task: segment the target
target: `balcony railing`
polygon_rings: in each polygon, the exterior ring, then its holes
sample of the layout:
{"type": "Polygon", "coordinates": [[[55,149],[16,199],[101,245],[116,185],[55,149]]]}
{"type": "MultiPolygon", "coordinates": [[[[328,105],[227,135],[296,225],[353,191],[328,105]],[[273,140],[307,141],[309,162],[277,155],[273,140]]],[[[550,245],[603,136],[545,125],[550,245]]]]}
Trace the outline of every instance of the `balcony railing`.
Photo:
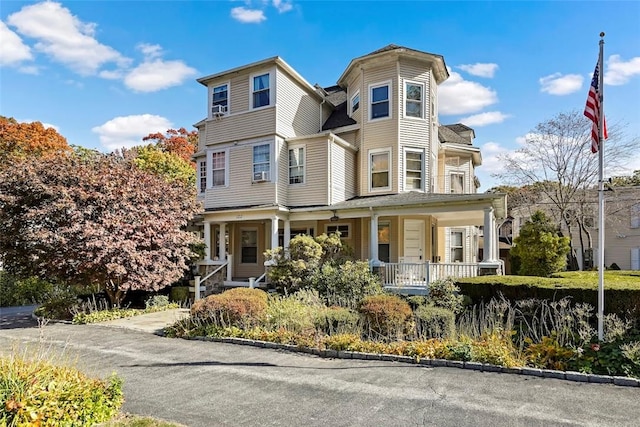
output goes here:
{"type": "Polygon", "coordinates": [[[384,287],[401,288],[421,288],[428,289],[429,283],[450,277],[455,278],[470,277],[474,277],[478,276],[478,263],[434,263],[427,262],[423,263],[386,263],[378,269],[383,281],[384,287]]]}

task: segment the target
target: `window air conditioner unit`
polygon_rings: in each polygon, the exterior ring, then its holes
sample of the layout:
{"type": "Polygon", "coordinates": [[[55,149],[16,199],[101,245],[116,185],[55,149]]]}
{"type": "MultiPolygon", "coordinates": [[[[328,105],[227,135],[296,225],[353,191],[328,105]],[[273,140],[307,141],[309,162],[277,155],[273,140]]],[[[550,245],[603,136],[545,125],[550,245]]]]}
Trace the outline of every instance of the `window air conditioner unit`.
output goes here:
{"type": "Polygon", "coordinates": [[[222,105],[213,105],[212,108],[212,115],[215,116],[221,116],[225,114],[227,109],[226,106],[222,105]]]}
{"type": "Polygon", "coordinates": [[[253,177],[253,182],[264,182],[269,181],[269,172],[265,171],[260,171],[262,172],[254,172],[253,177]]]}

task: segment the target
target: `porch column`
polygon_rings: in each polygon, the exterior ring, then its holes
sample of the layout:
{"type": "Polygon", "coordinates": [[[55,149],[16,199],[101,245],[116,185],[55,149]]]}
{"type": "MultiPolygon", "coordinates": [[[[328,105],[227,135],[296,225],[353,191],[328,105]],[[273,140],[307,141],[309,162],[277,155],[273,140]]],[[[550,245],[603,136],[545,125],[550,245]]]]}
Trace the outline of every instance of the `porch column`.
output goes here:
{"type": "Polygon", "coordinates": [[[277,215],[271,219],[271,249],[276,249],[278,246],[278,236],[279,238],[278,229],[278,223],[279,219],[277,215]]]}
{"type": "Polygon", "coordinates": [[[494,260],[498,261],[500,260],[499,251],[499,236],[498,225],[495,216],[492,216],[493,221],[494,243],[494,260]]]}
{"type": "Polygon", "coordinates": [[[382,265],[378,257],[379,256],[378,251],[378,214],[372,213],[370,224],[371,224],[370,233],[370,264],[373,266],[377,266],[382,265]]]}
{"type": "Polygon", "coordinates": [[[204,260],[207,261],[211,260],[211,222],[205,221],[204,224],[204,235],[205,251],[205,255],[204,260]]]}
{"type": "Polygon", "coordinates": [[[493,208],[489,207],[484,209],[484,225],[483,248],[483,262],[491,262],[495,261],[495,253],[494,248],[495,234],[493,214],[493,208]]]}
{"type": "Polygon", "coordinates": [[[220,223],[219,226],[219,239],[218,244],[219,254],[219,260],[221,261],[225,261],[226,259],[226,240],[225,236],[226,232],[226,223],[220,223]]]}
{"type": "Polygon", "coordinates": [[[284,219],[284,236],[283,247],[285,254],[285,255],[288,259],[290,241],[291,237],[290,220],[286,219],[285,221],[284,219]]]}

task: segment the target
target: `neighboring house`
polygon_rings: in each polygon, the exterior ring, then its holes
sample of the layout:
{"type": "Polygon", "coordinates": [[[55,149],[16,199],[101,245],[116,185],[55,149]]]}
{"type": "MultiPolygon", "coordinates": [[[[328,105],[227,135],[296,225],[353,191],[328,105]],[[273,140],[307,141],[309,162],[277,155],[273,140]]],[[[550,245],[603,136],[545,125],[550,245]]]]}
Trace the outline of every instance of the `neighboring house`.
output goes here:
{"type": "MultiPolygon", "coordinates": [[[[605,191],[605,221],[604,264],[608,268],[615,263],[621,270],[640,270],[640,186],[633,187],[613,187],[612,191],[605,191]]],[[[567,230],[567,225],[559,220],[559,215],[555,211],[552,203],[546,202],[542,196],[537,203],[512,209],[514,238],[518,235],[521,227],[537,209],[544,211],[559,223],[559,228],[564,235],[570,235],[578,265],[582,267],[584,259],[584,268],[588,270],[598,266],[598,199],[597,190],[590,190],[582,203],[576,205],[576,209],[572,209],[564,214],[574,219],[570,221],[571,230],[567,230]]]]}
{"type": "Polygon", "coordinates": [[[208,117],[196,124],[200,140],[196,155],[199,194],[204,203],[204,239],[208,246],[204,264],[226,272],[228,284],[265,274],[263,251],[280,246],[288,247],[291,237],[301,233],[315,235],[339,231],[343,240],[354,249],[355,256],[381,268],[386,282],[397,285],[404,267],[415,266],[418,281],[445,275],[470,275],[500,272],[502,267],[497,254],[496,220],[506,216],[505,195],[476,193],[479,184],[473,169],[481,163],[480,149],[473,146],[474,130],[461,124],[442,126],[438,123],[438,85],[449,77],[443,56],[392,45],[352,60],[334,85],[326,88],[311,85],[279,56],[197,79],[208,91],[208,117]],[[482,260],[478,259],[478,226],[484,225],[489,249],[482,260]]]}

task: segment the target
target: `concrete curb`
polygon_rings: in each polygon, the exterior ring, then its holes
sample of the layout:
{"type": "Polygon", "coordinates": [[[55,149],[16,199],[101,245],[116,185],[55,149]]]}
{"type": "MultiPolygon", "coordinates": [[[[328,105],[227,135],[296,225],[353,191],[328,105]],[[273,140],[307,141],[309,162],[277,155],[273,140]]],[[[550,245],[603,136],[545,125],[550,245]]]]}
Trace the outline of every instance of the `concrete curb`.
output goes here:
{"type": "Polygon", "coordinates": [[[640,379],[628,377],[613,376],[579,373],[581,372],[551,370],[526,367],[516,367],[510,368],[497,365],[475,362],[468,362],[439,359],[416,358],[408,356],[371,353],[328,349],[322,350],[316,348],[300,347],[289,344],[284,344],[240,338],[226,337],[193,337],[186,339],[242,345],[315,355],[324,358],[388,361],[432,367],[444,367],[473,370],[484,372],[529,376],[558,379],[575,382],[610,384],[627,387],[640,387],[640,379]]]}

